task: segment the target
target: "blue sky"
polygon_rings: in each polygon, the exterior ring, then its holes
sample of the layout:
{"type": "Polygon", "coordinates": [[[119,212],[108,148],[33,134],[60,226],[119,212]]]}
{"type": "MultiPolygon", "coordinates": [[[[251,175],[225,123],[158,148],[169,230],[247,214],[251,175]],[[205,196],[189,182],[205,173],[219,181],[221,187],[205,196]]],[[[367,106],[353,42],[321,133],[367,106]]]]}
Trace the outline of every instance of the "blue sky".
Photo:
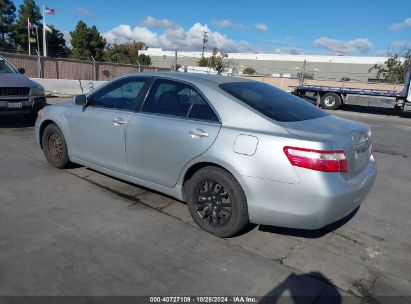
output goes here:
{"type": "MultiPolygon", "coordinates": [[[[360,0],[354,1],[350,0],[338,1],[329,0],[307,1],[300,0],[288,1],[239,1],[224,1],[220,0],[194,1],[179,0],[171,1],[144,1],[118,0],[114,1],[82,0],[63,1],[59,0],[47,0],[47,2],[36,2],[40,6],[45,5],[56,10],[56,15],[47,15],[47,22],[66,32],[73,30],[78,21],[82,20],[91,25],[95,25],[105,35],[109,42],[125,42],[135,40],[141,40],[151,47],[160,47],[164,49],[197,50],[201,49],[201,35],[203,30],[207,30],[209,37],[208,47],[217,47],[225,51],[299,53],[326,53],[335,54],[378,55],[405,44],[411,45],[411,0],[388,1],[380,0],[370,1],[360,0]]],[[[15,5],[19,6],[23,0],[16,0],[15,5]]]]}

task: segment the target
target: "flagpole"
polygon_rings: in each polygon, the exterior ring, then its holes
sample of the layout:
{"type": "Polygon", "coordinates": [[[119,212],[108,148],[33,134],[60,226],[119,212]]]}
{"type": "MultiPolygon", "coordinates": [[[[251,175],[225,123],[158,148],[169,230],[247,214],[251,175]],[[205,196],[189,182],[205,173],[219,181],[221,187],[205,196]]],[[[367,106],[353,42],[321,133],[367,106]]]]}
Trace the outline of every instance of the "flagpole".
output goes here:
{"type": "Polygon", "coordinates": [[[44,57],[47,57],[47,53],[46,38],[46,32],[45,28],[46,24],[45,13],[45,5],[43,5],[43,53],[44,57]]]}
{"type": "Polygon", "coordinates": [[[29,18],[28,17],[27,24],[27,28],[28,38],[27,36],[28,42],[28,54],[31,55],[31,49],[30,34],[30,28],[29,24],[30,24],[29,18]]]}
{"type": "Polygon", "coordinates": [[[40,54],[39,43],[38,27],[39,26],[36,26],[36,34],[37,44],[37,48],[38,54],[40,54]]]}

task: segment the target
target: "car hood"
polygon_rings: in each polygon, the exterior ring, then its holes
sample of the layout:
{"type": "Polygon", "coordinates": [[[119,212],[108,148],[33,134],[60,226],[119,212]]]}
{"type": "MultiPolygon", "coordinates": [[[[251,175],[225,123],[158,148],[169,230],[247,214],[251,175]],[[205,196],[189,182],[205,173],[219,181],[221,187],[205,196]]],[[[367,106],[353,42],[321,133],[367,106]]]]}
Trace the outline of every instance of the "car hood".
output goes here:
{"type": "Polygon", "coordinates": [[[73,107],[74,105],[72,101],[67,101],[65,102],[61,102],[53,104],[52,107],[73,107]]]}
{"type": "Polygon", "coordinates": [[[0,86],[3,87],[31,87],[33,86],[33,82],[26,76],[22,74],[16,73],[0,73],[0,86]]]}

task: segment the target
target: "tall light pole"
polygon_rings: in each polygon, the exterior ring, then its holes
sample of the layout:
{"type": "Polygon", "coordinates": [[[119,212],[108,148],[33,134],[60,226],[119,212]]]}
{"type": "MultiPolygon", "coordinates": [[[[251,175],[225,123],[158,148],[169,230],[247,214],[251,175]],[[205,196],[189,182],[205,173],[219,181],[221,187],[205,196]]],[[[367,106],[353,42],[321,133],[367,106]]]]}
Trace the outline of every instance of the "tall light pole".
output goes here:
{"type": "Polygon", "coordinates": [[[46,28],[45,30],[46,25],[45,10],[45,5],[43,5],[43,56],[46,57],[47,57],[47,53],[46,36],[46,28]]]}
{"type": "Polygon", "coordinates": [[[30,21],[28,17],[27,22],[27,26],[28,42],[28,53],[30,57],[31,54],[31,44],[30,37],[31,39],[30,30],[30,21]]]}
{"type": "Polygon", "coordinates": [[[38,55],[40,51],[39,46],[39,39],[38,30],[38,26],[36,26],[36,35],[37,45],[37,49],[38,53],[37,51],[38,55]]]}

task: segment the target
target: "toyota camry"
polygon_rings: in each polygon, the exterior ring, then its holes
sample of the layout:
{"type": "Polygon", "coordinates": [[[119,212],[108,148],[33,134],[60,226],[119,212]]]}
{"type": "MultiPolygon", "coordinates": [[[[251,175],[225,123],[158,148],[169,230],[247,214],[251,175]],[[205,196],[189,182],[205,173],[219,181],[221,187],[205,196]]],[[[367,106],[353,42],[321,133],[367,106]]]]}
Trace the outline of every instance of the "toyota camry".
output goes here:
{"type": "Polygon", "coordinates": [[[158,191],[185,202],[194,221],[207,232],[226,238],[237,233],[249,222],[260,224],[303,229],[317,229],[344,218],[359,206],[371,189],[376,176],[376,164],[372,155],[373,139],[370,127],[364,124],[336,117],[295,96],[267,84],[240,78],[184,73],[139,73],[118,78],[88,94],[74,97],[73,102],[61,103],[46,107],[39,112],[35,129],[37,141],[44,153],[46,160],[54,167],[65,168],[73,162],[129,182],[158,191]]]}

